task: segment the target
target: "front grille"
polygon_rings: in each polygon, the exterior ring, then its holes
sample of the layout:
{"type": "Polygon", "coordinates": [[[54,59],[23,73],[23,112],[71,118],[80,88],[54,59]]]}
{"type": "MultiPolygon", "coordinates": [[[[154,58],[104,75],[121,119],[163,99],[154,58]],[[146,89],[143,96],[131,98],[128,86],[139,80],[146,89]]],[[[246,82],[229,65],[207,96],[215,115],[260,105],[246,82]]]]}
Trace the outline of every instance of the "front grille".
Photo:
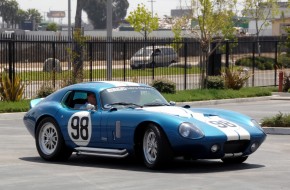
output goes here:
{"type": "Polygon", "coordinates": [[[249,145],[250,141],[248,140],[240,140],[236,141],[227,141],[224,145],[223,150],[224,148],[224,153],[235,153],[244,152],[245,150],[249,145]]]}

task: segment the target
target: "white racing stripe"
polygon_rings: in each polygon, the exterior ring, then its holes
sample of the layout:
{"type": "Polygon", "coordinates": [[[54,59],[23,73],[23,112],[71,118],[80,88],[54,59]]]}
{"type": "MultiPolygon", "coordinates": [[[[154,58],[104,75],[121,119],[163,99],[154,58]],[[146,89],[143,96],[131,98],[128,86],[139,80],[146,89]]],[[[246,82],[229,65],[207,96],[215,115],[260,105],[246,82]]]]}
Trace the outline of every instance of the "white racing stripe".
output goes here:
{"type": "MultiPolygon", "coordinates": [[[[105,82],[113,85],[117,87],[124,86],[139,86],[139,84],[131,82],[127,82],[117,81],[105,81],[105,82]]],[[[102,82],[104,81],[99,81],[102,82]]]]}
{"type": "Polygon", "coordinates": [[[207,124],[212,126],[221,131],[227,136],[228,141],[233,140],[249,140],[250,136],[249,132],[240,126],[232,122],[219,117],[220,116],[204,116],[204,114],[200,113],[196,113],[184,108],[178,107],[146,107],[141,109],[148,111],[163,113],[183,117],[190,118],[194,118],[200,121],[207,123],[207,124]]]}

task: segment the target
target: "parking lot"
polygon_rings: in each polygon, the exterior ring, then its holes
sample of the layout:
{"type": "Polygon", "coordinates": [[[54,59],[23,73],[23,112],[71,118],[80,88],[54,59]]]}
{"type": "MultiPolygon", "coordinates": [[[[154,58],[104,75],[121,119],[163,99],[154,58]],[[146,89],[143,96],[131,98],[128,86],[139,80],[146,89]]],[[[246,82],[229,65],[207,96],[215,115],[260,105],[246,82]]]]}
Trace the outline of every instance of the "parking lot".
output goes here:
{"type": "Polygon", "coordinates": [[[219,160],[188,161],[177,159],[166,169],[158,171],[154,171],[146,169],[143,164],[131,159],[122,160],[72,155],[68,162],[52,163],[44,161],[39,157],[35,147],[34,140],[25,128],[22,122],[23,113],[14,113],[12,114],[0,114],[0,145],[1,149],[0,164],[0,189],[35,189],[39,190],[54,189],[107,189],[168,189],[256,189],[288,189],[290,184],[289,178],[290,172],[290,135],[269,135],[264,143],[257,152],[250,156],[248,160],[243,164],[239,165],[225,165],[219,160]]]}

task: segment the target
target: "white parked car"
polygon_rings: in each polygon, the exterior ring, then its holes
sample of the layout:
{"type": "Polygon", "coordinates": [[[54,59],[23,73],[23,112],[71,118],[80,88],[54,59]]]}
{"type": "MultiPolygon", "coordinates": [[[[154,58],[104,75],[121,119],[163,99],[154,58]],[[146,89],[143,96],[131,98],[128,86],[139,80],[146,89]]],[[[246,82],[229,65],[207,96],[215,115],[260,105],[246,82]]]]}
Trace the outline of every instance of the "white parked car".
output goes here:
{"type": "Polygon", "coordinates": [[[154,50],[152,46],[148,46],[139,50],[138,50],[130,60],[130,65],[132,69],[145,68],[160,67],[168,67],[170,64],[175,63],[178,61],[178,56],[175,50],[170,46],[154,46],[154,50]]]}

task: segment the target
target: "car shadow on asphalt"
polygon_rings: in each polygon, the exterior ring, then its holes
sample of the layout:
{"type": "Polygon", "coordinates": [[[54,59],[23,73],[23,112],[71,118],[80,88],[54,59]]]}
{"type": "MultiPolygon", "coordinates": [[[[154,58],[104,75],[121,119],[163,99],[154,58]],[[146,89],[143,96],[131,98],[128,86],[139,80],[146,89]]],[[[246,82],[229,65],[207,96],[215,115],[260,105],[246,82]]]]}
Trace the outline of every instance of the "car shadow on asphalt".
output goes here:
{"type": "Polygon", "coordinates": [[[168,173],[213,173],[229,171],[233,171],[254,169],[266,167],[264,165],[256,164],[252,164],[246,161],[245,163],[239,164],[225,164],[220,160],[193,160],[175,159],[164,168],[157,170],[151,170],[145,167],[145,165],[140,160],[133,158],[120,159],[108,158],[97,157],[91,156],[82,156],[72,155],[68,161],[62,162],[50,162],[46,161],[39,157],[23,157],[18,159],[25,161],[43,164],[53,164],[73,166],[86,167],[92,167],[106,169],[116,169],[132,171],[145,172],[168,173]]]}

